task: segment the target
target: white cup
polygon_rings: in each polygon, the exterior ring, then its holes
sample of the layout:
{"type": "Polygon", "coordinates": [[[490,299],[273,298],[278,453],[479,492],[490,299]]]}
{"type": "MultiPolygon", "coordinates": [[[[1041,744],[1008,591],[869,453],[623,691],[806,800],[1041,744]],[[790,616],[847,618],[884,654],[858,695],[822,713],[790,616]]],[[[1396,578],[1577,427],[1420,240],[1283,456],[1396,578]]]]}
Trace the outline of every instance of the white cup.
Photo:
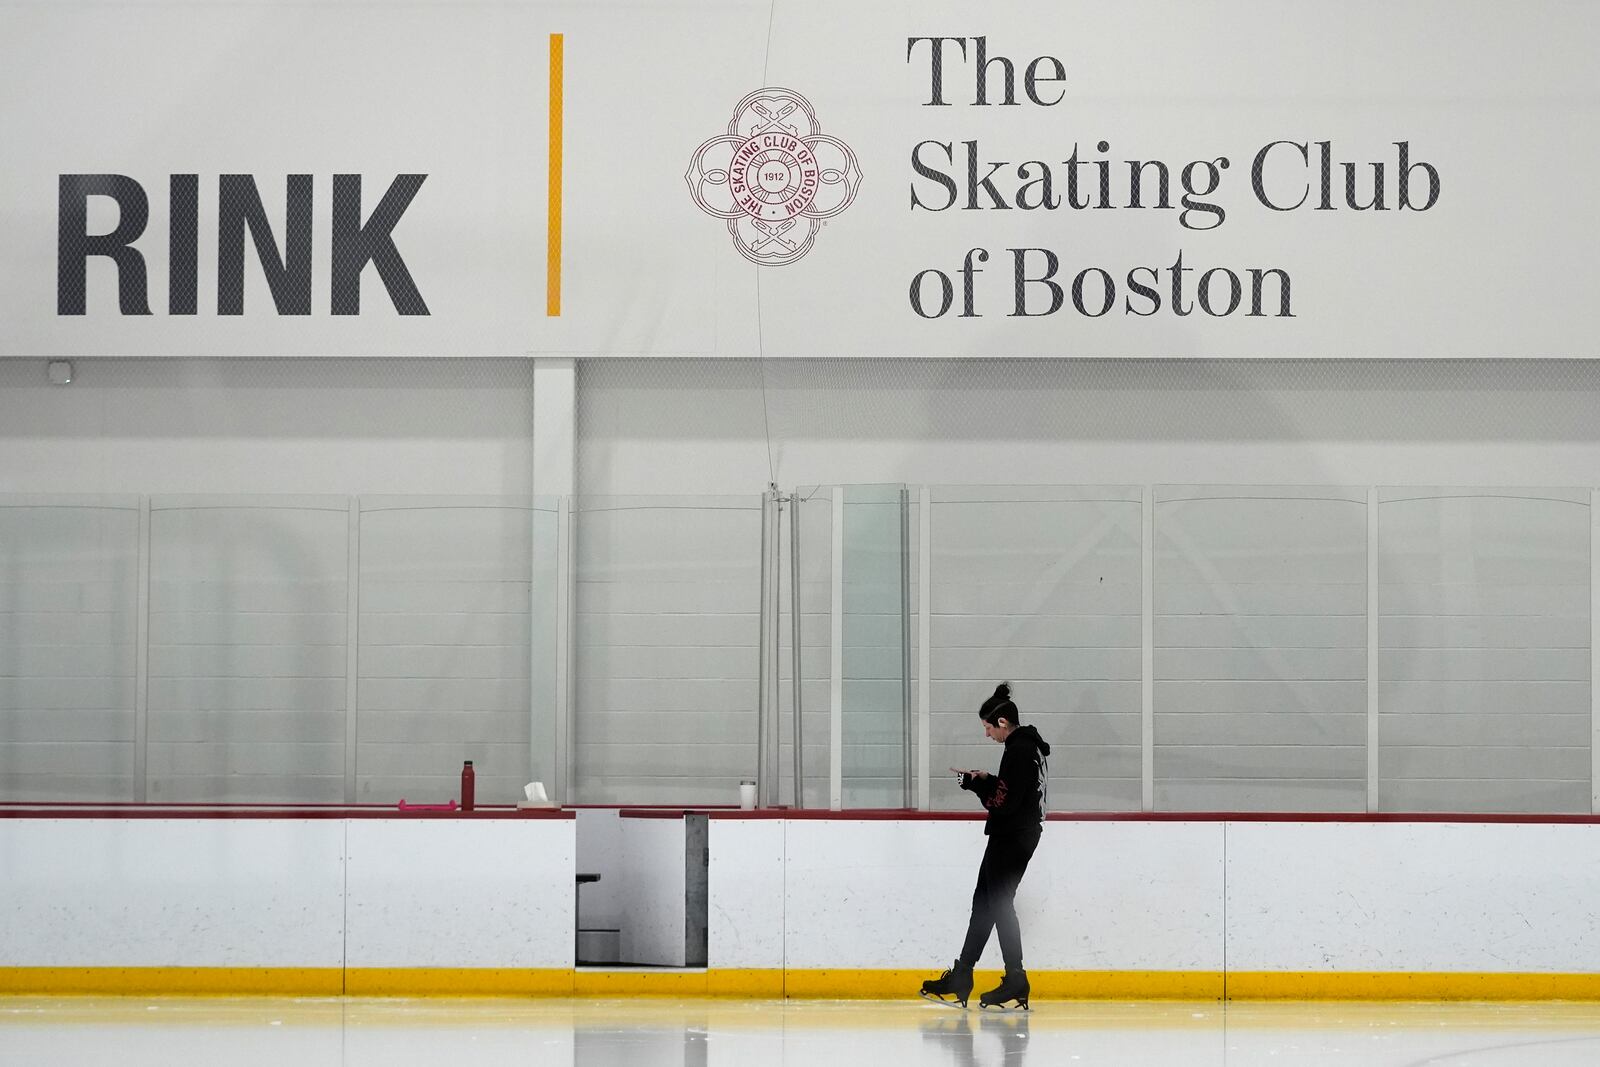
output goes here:
{"type": "Polygon", "coordinates": [[[527,784],[524,789],[526,799],[530,802],[535,803],[548,803],[548,799],[543,782],[535,781],[527,784]]]}
{"type": "Polygon", "coordinates": [[[739,787],[740,808],[744,810],[753,810],[756,805],[756,783],[751,780],[742,780],[739,787]]]}

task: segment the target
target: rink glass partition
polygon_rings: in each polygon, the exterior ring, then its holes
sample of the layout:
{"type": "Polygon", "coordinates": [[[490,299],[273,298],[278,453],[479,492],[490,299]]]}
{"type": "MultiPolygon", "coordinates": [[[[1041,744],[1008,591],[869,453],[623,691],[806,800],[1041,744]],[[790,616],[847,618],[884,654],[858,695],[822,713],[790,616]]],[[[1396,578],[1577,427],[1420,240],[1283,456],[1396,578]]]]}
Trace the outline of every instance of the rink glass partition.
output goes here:
{"type": "Polygon", "coordinates": [[[1054,810],[1590,812],[1594,802],[1592,489],[1256,486],[796,486],[777,503],[764,497],[0,496],[0,797],[14,801],[372,803],[452,799],[462,759],[474,759],[481,803],[511,803],[533,779],[569,803],[736,803],[739,780],[764,773],[767,803],[795,804],[794,693],[801,695],[803,806],[967,809],[943,768],[994,764],[972,712],[998,679],[1013,681],[1024,716],[1055,744],[1050,801],[1054,810]],[[801,677],[792,684],[794,611],[799,611],[801,677]]]}

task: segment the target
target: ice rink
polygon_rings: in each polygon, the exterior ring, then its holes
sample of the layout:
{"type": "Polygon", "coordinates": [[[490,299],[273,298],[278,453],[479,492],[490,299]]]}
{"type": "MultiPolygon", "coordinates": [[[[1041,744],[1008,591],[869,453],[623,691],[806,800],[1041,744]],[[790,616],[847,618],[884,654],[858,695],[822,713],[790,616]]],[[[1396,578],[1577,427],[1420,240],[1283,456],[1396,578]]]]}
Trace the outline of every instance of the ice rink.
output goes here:
{"type": "Polygon", "coordinates": [[[1347,1064],[1388,1067],[1593,1064],[1600,1061],[1600,1004],[1111,1003],[1042,1002],[1027,1014],[963,1012],[914,1001],[571,1000],[567,999],[499,1000],[0,998],[0,1063],[133,1067],[206,1064],[371,1067],[448,1063],[615,1067],[868,1064],[973,1067],[1078,1064],[1171,1064],[1186,1067],[1347,1064]]]}

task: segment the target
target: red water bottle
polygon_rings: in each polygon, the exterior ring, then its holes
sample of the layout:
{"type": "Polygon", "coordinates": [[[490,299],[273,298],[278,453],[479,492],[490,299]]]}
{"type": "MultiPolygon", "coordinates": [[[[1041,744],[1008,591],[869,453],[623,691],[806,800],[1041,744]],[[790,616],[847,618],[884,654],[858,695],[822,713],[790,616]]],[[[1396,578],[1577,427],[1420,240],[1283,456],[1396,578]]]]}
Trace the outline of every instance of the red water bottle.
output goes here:
{"type": "Polygon", "coordinates": [[[461,773],[461,811],[474,811],[475,793],[475,774],[472,760],[466,760],[461,773]]]}

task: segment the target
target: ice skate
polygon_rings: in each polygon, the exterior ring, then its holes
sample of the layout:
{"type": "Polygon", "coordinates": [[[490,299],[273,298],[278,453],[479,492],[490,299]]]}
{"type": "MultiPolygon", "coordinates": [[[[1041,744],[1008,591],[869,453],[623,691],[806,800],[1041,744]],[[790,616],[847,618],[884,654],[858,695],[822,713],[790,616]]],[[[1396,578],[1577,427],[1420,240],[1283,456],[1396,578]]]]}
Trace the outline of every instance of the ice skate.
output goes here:
{"type": "Polygon", "coordinates": [[[1029,998],[1030,988],[1026,972],[1021,970],[1005,972],[999,986],[980,995],[980,1008],[986,1010],[993,1008],[1005,1011],[1029,1011],[1029,998]]]}
{"type": "Polygon", "coordinates": [[[971,967],[962,964],[960,960],[952,962],[952,967],[943,972],[939,978],[925,981],[921,986],[920,993],[923,997],[933,1002],[966,1008],[973,986],[973,972],[971,967]]]}

